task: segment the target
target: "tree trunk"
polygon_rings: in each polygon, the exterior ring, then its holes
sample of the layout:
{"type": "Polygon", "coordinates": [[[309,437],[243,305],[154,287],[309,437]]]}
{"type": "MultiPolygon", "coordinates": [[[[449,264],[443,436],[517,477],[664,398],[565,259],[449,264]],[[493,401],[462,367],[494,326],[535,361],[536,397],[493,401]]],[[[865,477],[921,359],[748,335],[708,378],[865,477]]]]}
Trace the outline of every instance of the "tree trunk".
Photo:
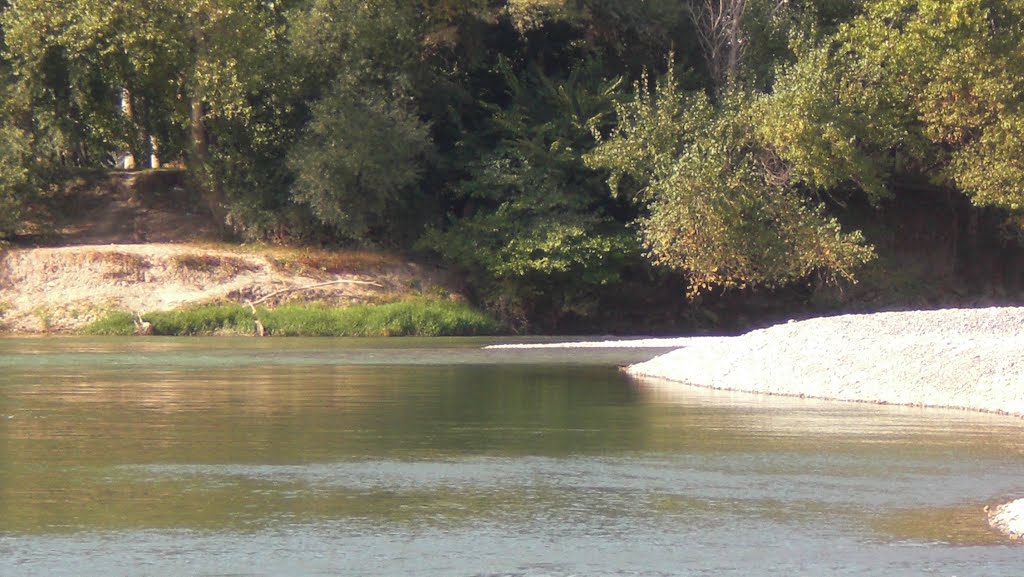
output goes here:
{"type": "Polygon", "coordinates": [[[203,114],[203,105],[200,98],[193,94],[190,99],[190,131],[192,150],[192,162],[195,168],[200,169],[206,166],[208,155],[208,149],[207,136],[203,114]]]}
{"type": "Polygon", "coordinates": [[[193,94],[190,99],[190,132],[192,149],[191,154],[190,170],[196,185],[200,190],[208,209],[219,226],[223,227],[226,223],[227,212],[223,189],[211,173],[209,165],[208,138],[204,121],[203,104],[200,98],[193,94]]]}
{"type": "Polygon", "coordinates": [[[742,24],[746,7],[746,0],[733,0],[730,12],[728,35],[728,49],[729,47],[725,76],[726,81],[734,80],[740,60],[745,49],[742,24]]]}
{"type": "MultiPolygon", "coordinates": [[[[227,211],[223,190],[216,178],[212,174],[209,164],[208,134],[204,119],[204,110],[203,101],[196,86],[192,86],[189,98],[190,112],[191,160],[189,168],[211,214],[222,229],[226,224],[227,211]]],[[[205,50],[205,36],[199,26],[195,25],[193,29],[193,37],[197,58],[201,58],[205,50]]]]}
{"type": "Polygon", "coordinates": [[[150,135],[149,139],[150,145],[150,166],[154,169],[159,169],[162,165],[159,155],[159,143],[156,136],[150,135]]]}
{"type": "MultiPolygon", "coordinates": [[[[121,92],[121,101],[120,106],[122,115],[130,126],[134,125],[134,117],[131,100],[131,93],[127,87],[122,87],[121,92]]],[[[119,156],[117,164],[117,168],[124,170],[134,170],[136,167],[136,160],[130,143],[128,149],[122,152],[119,156]]]]}

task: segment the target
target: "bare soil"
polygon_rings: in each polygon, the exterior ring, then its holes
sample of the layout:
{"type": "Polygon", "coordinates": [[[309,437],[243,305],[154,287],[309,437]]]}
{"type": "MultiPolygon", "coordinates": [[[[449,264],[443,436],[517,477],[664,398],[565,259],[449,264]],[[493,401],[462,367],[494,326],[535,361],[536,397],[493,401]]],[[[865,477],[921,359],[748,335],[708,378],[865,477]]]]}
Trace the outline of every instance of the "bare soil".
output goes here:
{"type": "Polygon", "coordinates": [[[178,171],[151,171],[147,173],[113,173],[108,181],[89,179],[52,195],[30,218],[26,235],[0,252],[0,331],[20,334],[73,332],[116,309],[142,313],[208,303],[256,301],[271,294],[336,281],[352,281],[281,293],[263,304],[271,306],[287,301],[317,301],[337,304],[390,302],[414,295],[461,297],[451,292],[452,283],[441,271],[407,261],[395,255],[374,252],[244,246],[216,242],[218,226],[206,215],[186,209],[195,206],[178,171]]]}

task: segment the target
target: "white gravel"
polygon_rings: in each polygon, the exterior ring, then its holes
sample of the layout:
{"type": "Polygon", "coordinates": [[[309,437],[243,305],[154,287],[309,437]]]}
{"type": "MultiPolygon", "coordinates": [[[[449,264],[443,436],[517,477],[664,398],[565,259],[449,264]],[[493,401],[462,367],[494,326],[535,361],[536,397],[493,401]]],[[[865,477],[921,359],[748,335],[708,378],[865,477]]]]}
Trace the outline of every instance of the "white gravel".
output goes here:
{"type": "Polygon", "coordinates": [[[1008,535],[1011,539],[1018,540],[1024,539],[1024,499],[1019,499],[1009,503],[992,508],[988,510],[990,525],[1008,535]]]}
{"type": "MultiPolygon", "coordinates": [[[[731,338],[695,339],[675,351],[627,368],[627,373],[639,377],[654,377],[698,386],[757,393],[877,403],[958,408],[1024,416],[1024,307],[897,312],[829,317],[778,325],[731,338]]],[[[994,508],[990,512],[991,525],[1010,536],[1024,536],[1024,499],[994,508]]]]}
{"type": "Polygon", "coordinates": [[[631,375],[655,377],[712,388],[761,393],[880,403],[961,408],[1024,416],[1024,307],[901,312],[837,316],[783,324],[729,338],[694,339],[679,349],[627,369],[631,375]]]}

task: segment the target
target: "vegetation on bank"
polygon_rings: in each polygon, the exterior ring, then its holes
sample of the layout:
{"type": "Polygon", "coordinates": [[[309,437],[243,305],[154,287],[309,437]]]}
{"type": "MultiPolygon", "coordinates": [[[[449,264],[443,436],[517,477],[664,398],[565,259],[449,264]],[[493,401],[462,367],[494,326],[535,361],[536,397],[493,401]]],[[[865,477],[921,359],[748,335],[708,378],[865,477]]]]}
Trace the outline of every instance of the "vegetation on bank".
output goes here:
{"type": "Polygon", "coordinates": [[[1024,0],[181,0],[175,2],[68,0],[0,0],[0,236],[16,236],[34,206],[77,171],[170,163],[187,169],[196,208],[210,213],[231,237],[288,243],[393,249],[442,261],[465,276],[472,296],[510,328],[552,331],[637,304],[650,313],[687,294],[698,310],[727,292],[756,297],[771,288],[800,290],[859,279],[893,236],[910,228],[921,206],[935,204],[932,229],[941,233],[954,277],[984,278],[990,271],[973,269],[991,253],[979,237],[1019,247],[1024,191],[1024,0]]]}
{"type": "MultiPolygon", "coordinates": [[[[192,307],[179,310],[147,313],[141,318],[151,324],[152,334],[167,336],[250,335],[256,332],[255,323],[258,318],[269,336],[383,337],[388,336],[474,336],[495,334],[499,327],[492,318],[464,303],[423,299],[413,299],[389,304],[334,307],[316,303],[289,304],[274,308],[256,307],[255,316],[248,306],[237,304],[217,304],[192,307]]],[[[81,333],[92,335],[127,336],[136,333],[136,318],[131,312],[117,311],[85,327],[81,333]]]]}

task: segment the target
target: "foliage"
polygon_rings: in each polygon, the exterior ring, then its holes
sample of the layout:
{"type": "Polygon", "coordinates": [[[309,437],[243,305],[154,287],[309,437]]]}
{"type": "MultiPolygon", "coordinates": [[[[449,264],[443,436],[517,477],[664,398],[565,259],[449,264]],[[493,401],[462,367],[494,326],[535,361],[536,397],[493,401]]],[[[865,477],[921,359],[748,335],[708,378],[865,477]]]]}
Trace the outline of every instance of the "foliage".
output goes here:
{"type": "Polygon", "coordinates": [[[0,240],[17,233],[20,222],[20,210],[27,193],[27,187],[30,181],[29,174],[29,148],[26,144],[24,134],[16,128],[0,124],[0,240]]]}
{"type": "Polygon", "coordinates": [[[383,95],[337,86],[336,91],[314,106],[313,118],[303,138],[290,153],[290,164],[295,172],[294,197],[301,202],[308,203],[319,219],[335,228],[340,236],[347,239],[363,239],[382,236],[370,234],[387,229],[389,217],[398,212],[416,186],[423,172],[422,165],[430,147],[427,127],[409,109],[408,100],[400,94],[383,95]]]}
{"type": "Polygon", "coordinates": [[[429,251],[466,275],[470,292],[513,328],[555,328],[613,305],[630,271],[668,270],[689,283],[691,294],[713,287],[771,287],[803,282],[810,277],[850,278],[873,254],[859,232],[839,226],[850,201],[889,211],[906,183],[924,186],[938,198],[963,198],[1024,216],[1024,0],[399,0],[0,0],[0,237],[17,233],[20,212],[70,169],[106,167],[127,150],[141,161],[151,152],[188,167],[203,206],[246,239],[429,251]]]}
{"type": "Polygon", "coordinates": [[[910,169],[931,177],[939,184],[953,185],[973,196],[975,203],[1019,210],[1024,208],[1020,192],[1024,186],[1024,174],[1019,161],[1024,150],[1021,130],[1024,126],[1024,65],[1017,56],[1024,48],[1024,3],[1018,1],[962,0],[878,0],[869,4],[866,14],[856,19],[837,34],[843,60],[840,73],[870,94],[879,93],[885,96],[863,103],[847,97],[840,106],[858,106],[867,114],[896,117],[895,128],[869,141],[877,147],[897,149],[905,155],[910,169]],[[911,146],[899,146],[902,136],[911,146]]]}
{"type": "Polygon", "coordinates": [[[152,153],[159,153],[164,161],[187,159],[197,185],[206,193],[207,206],[219,216],[225,207],[224,176],[209,156],[210,145],[223,156],[227,149],[217,149],[218,137],[250,132],[243,140],[256,140],[252,119],[258,115],[262,99],[284,68],[277,59],[282,8],[278,4],[252,0],[193,0],[169,3],[146,0],[62,0],[57,4],[40,0],[13,0],[1,17],[13,79],[6,112],[17,126],[34,137],[36,161],[65,166],[95,167],[109,165],[126,150],[134,154],[140,164],[152,153]]]}
{"type": "Polygon", "coordinates": [[[469,177],[454,188],[454,199],[462,208],[446,230],[433,229],[422,242],[468,272],[484,298],[507,322],[523,328],[529,319],[554,325],[562,314],[587,314],[595,304],[595,290],[617,281],[617,274],[636,247],[624,227],[612,217],[613,200],[607,197],[599,176],[582,165],[581,153],[593,144],[592,131],[602,125],[613,104],[619,83],[604,81],[594,65],[579,67],[562,80],[551,78],[535,68],[518,75],[506,62],[501,68],[510,91],[508,105],[494,108],[490,129],[496,142],[490,152],[471,164],[469,177]]]}
{"type": "MultiPolygon", "coordinates": [[[[462,303],[420,299],[414,299],[385,305],[355,305],[339,308],[313,304],[292,304],[272,309],[258,308],[255,317],[249,308],[237,304],[209,305],[173,311],[147,313],[142,318],[151,323],[154,335],[177,336],[214,335],[220,334],[239,335],[253,335],[255,318],[259,318],[270,335],[279,336],[332,336],[336,337],[421,336],[469,336],[494,334],[498,327],[492,319],[462,303]]],[[[83,334],[119,336],[132,335],[135,330],[133,314],[125,312],[114,312],[83,329],[83,334]]]]}
{"type": "Polygon", "coordinates": [[[593,167],[609,170],[612,189],[627,193],[650,212],[639,222],[645,244],[655,262],[682,269],[690,276],[690,295],[715,286],[779,285],[795,281],[817,272],[831,276],[851,277],[854,268],[872,257],[858,233],[843,233],[838,223],[824,214],[824,208],[802,197],[792,180],[779,178],[769,170],[773,151],[757,138],[759,118],[750,98],[740,92],[725,93],[717,106],[702,93],[680,94],[671,73],[657,82],[651,91],[641,83],[636,86],[638,95],[634,102],[619,107],[620,124],[586,160],[593,167]]]}

